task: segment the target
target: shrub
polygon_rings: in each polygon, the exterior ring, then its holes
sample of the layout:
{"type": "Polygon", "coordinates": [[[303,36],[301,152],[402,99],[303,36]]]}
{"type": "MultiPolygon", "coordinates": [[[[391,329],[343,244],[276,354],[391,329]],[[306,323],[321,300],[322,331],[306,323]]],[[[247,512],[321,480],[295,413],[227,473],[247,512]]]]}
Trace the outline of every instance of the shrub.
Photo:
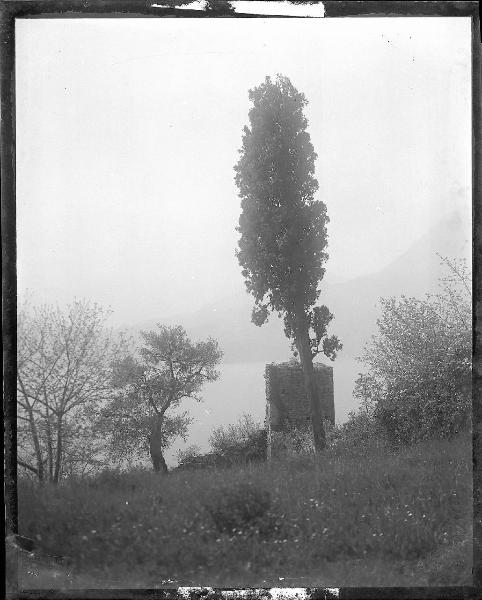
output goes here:
{"type": "Polygon", "coordinates": [[[238,419],[237,423],[226,426],[220,426],[214,429],[210,435],[209,442],[213,452],[220,454],[224,453],[233,447],[245,445],[258,436],[262,430],[262,426],[254,420],[252,416],[248,414],[244,414],[238,419]]]}
{"type": "Polygon", "coordinates": [[[206,507],[218,531],[225,533],[232,533],[238,531],[245,531],[248,529],[254,529],[271,507],[271,497],[268,491],[258,489],[254,485],[247,483],[240,483],[236,485],[224,487],[216,491],[211,497],[206,507]]]}
{"type": "Polygon", "coordinates": [[[291,427],[282,431],[271,431],[271,451],[272,457],[282,457],[298,455],[301,456],[310,456],[314,454],[313,439],[312,433],[310,427],[291,427]]]}
{"type": "MultiPolygon", "coordinates": [[[[295,456],[306,457],[314,456],[313,434],[310,425],[300,426],[291,425],[282,431],[272,431],[271,436],[271,451],[272,457],[291,457],[295,456]]],[[[328,448],[332,448],[338,443],[341,433],[341,429],[328,420],[324,420],[324,427],[328,448]]]]}
{"type": "Polygon", "coordinates": [[[224,466],[231,466],[239,464],[245,464],[266,459],[266,445],[267,441],[266,430],[249,415],[244,414],[236,424],[232,424],[225,427],[221,426],[213,430],[209,440],[212,450],[211,454],[217,457],[217,464],[224,466]]]}
{"type": "Polygon", "coordinates": [[[349,413],[349,417],[347,421],[341,425],[334,426],[328,431],[327,440],[329,450],[337,454],[344,454],[348,455],[354,453],[359,454],[376,449],[381,449],[386,446],[385,436],[383,432],[371,415],[361,408],[360,410],[349,413]]]}
{"type": "Polygon", "coordinates": [[[88,486],[96,488],[100,488],[119,489],[125,486],[125,475],[118,469],[107,469],[102,471],[98,474],[88,479],[88,486]]]}
{"type": "Polygon", "coordinates": [[[202,454],[198,445],[191,445],[186,448],[178,450],[176,457],[178,461],[178,467],[185,467],[190,466],[198,461],[202,454]]]}
{"type": "Polygon", "coordinates": [[[470,420],[470,395],[459,393],[455,389],[439,392],[434,384],[432,392],[413,390],[409,393],[405,390],[399,391],[392,389],[390,394],[380,400],[373,411],[373,421],[392,443],[401,444],[411,444],[425,439],[444,438],[453,437],[468,427],[470,420]]]}
{"type": "Polygon", "coordinates": [[[382,315],[377,322],[378,332],[366,347],[360,361],[366,366],[366,372],[358,377],[354,393],[371,410],[370,415],[376,425],[393,443],[410,444],[426,439],[450,438],[467,428],[470,424],[471,402],[472,317],[471,312],[471,279],[464,261],[443,260],[450,272],[448,277],[441,280],[441,292],[436,295],[428,295],[423,299],[403,297],[381,300],[382,315]]]}
{"type": "Polygon", "coordinates": [[[184,458],[174,470],[192,469],[221,468],[228,465],[223,461],[223,457],[217,455],[213,453],[206,453],[192,454],[184,458]]]}

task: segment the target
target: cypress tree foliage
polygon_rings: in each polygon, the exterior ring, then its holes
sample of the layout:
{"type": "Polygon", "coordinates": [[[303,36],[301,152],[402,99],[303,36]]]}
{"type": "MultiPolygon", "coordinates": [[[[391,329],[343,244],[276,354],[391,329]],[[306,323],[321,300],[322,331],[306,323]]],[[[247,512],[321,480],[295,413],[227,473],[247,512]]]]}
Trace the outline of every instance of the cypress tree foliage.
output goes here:
{"type": "Polygon", "coordinates": [[[327,224],[329,220],[324,202],[314,199],[318,184],[314,176],[314,164],[316,156],[307,128],[308,122],[302,111],[308,102],[304,95],[298,92],[286,76],[278,75],[274,81],[268,76],[263,83],[249,92],[252,107],[249,112],[249,126],[245,126],[239,161],[235,167],[236,181],[241,199],[242,212],[237,230],[241,234],[237,254],[248,292],[253,295],[255,303],[252,314],[252,322],[259,326],[266,322],[270,312],[276,312],[284,319],[285,332],[301,362],[307,395],[310,402],[315,452],[320,452],[327,446],[313,367],[313,357],[321,351],[333,361],[342,346],[337,337],[327,335],[327,327],[333,317],[327,306],[315,306],[320,294],[318,287],[325,273],[323,265],[327,260],[327,224]]]}

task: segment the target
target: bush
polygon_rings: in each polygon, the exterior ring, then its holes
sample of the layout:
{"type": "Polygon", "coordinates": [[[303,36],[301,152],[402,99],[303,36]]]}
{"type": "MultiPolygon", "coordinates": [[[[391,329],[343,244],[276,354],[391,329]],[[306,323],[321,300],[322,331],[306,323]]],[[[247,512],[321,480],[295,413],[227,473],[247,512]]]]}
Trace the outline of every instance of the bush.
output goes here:
{"type": "Polygon", "coordinates": [[[257,423],[250,414],[244,414],[238,419],[237,423],[226,426],[220,426],[214,429],[210,435],[209,442],[213,452],[218,454],[222,454],[234,447],[244,446],[259,436],[263,429],[261,424],[257,423]]]}
{"type": "Polygon", "coordinates": [[[271,451],[272,457],[303,456],[309,456],[314,455],[313,436],[310,427],[292,427],[283,431],[271,431],[271,451]]]}
{"type": "Polygon", "coordinates": [[[392,390],[390,394],[380,400],[374,409],[373,414],[374,423],[393,444],[411,444],[426,439],[437,439],[449,438],[457,435],[469,426],[470,420],[470,395],[459,393],[455,390],[447,390],[443,393],[438,393],[434,386],[432,392],[418,392],[414,390],[409,394],[392,390]]]}
{"type": "Polygon", "coordinates": [[[355,412],[350,412],[348,420],[341,425],[334,426],[328,432],[327,439],[329,451],[346,456],[354,453],[358,455],[362,453],[384,448],[386,445],[385,437],[383,432],[369,413],[362,409],[355,412]]]}
{"type": "Polygon", "coordinates": [[[221,468],[225,466],[229,466],[227,462],[222,460],[224,458],[213,453],[207,453],[201,454],[191,454],[178,463],[178,466],[173,470],[196,469],[221,468]]]}
{"type": "Polygon", "coordinates": [[[206,507],[218,531],[225,533],[235,533],[239,531],[254,530],[271,507],[271,498],[269,493],[265,490],[261,490],[248,483],[241,483],[234,486],[224,487],[216,491],[211,497],[206,507]]]}
{"type": "MultiPolygon", "coordinates": [[[[287,427],[282,431],[271,431],[271,451],[272,457],[292,457],[296,456],[303,457],[311,457],[315,454],[314,450],[312,428],[308,425],[304,426],[293,426],[287,427]]],[[[341,433],[341,428],[336,426],[330,420],[324,420],[324,428],[326,437],[327,447],[332,448],[338,444],[341,433]]]]}
{"type": "Polygon", "coordinates": [[[221,426],[213,430],[209,440],[212,450],[211,454],[217,458],[217,465],[230,466],[266,460],[267,441],[266,430],[249,415],[244,414],[236,424],[232,424],[226,427],[221,426]]]}
{"type": "Polygon", "coordinates": [[[186,448],[178,450],[176,457],[178,461],[178,467],[187,467],[192,465],[196,463],[202,455],[199,446],[195,445],[191,445],[186,448]]]}
{"type": "Polygon", "coordinates": [[[102,471],[98,474],[88,479],[88,484],[90,487],[97,488],[119,489],[123,488],[126,484],[126,476],[118,469],[107,469],[102,471]]]}
{"type": "Polygon", "coordinates": [[[441,280],[441,292],[436,295],[428,295],[423,299],[402,297],[381,300],[382,316],[377,322],[378,332],[366,347],[360,361],[366,366],[366,372],[360,375],[357,381],[354,394],[367,407],[374,424],[394,444],[411,444],[426,439],[451,438],[470,426],[471,402],[472,319],[471,310],[471,280],[465,263],[442,259],[450,271],[450,276],[441,280]]]}
{"type": "Polygon", "coordinates": [[[245,413],[236,424],[218,427],[213,430],[209,439],[212,451],[207,453],[201,453],[197,446],[191,446],[184,450],[180,450],[177,455],[178,461],[178,469],[215,468],[226,468],[266,460],[267,443],[266,430],[249,415],[245,413]]]}

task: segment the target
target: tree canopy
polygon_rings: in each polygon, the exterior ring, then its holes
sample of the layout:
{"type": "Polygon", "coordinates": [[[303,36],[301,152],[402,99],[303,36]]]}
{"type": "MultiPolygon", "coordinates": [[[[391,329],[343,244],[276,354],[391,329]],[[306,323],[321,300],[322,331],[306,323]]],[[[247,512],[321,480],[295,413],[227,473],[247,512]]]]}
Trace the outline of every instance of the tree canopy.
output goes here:
{"type": "Polygon", "coordinates": [[[175,413],[182,400],[189,398],[200,401],[200,392],[205,382],[214,381],[220,376],[216,368],[222,357],[222,353],[216,341],[210,338],[206,341],[191,342],[182,326],[172,327],[158,325],[158,331],[141,332],[143,343],[136,353],[129,353],[114,366],[113,381],[116,391],[103,412],[105,426],[111,433],[112,450],[114,455],[124,458],[149,452],[155,471],[168,471],[162,452],[179,435],[185,437],[190,420],[187,412],[175,413]]]}

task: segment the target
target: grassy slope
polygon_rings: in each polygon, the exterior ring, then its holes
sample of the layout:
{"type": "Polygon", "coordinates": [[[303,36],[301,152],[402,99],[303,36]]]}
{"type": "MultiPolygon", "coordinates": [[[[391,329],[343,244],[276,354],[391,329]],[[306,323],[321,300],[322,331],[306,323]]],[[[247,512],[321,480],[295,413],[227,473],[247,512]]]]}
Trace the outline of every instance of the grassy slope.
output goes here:
{"type": "MultiPolygon", "coordinates": [[[[70,557],[72,578],[57,570],[56,582],[76,587],[175,587],[179,585],[207,585],[223,587],[318,586],[471,585],[471,449],[468,437],[454,441],[425,443],[396,454],[325,458],[322,463],[298,459],[217,471],[174,472],[166,478],[140,472],[98,483],[97,488],[84,482],[68,482],[59,487],[36,488],[24,482],[19,486],[19,511],[20,533],[36,540],[40,553],[70,557]]],[[[23,587],[53,587],[49,572],[37,564],[37,576],[23,559],[23,587]]]]}

